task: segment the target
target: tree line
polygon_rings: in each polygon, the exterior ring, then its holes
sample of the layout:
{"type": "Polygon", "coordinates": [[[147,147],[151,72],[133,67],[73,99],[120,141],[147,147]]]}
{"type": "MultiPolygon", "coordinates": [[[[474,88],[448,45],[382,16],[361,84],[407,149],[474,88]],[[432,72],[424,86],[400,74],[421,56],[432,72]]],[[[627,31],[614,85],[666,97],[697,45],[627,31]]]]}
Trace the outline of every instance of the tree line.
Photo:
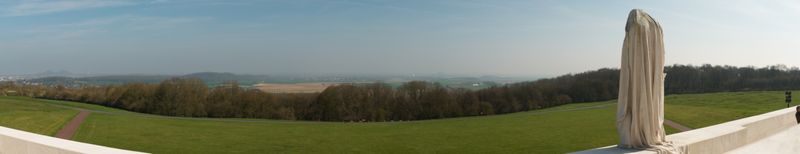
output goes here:
{"type": "MultiPolygon", "coordinates": [[[[199,79],[185,78],[172,78],[156,84],[139,83],[71,88],[60,86],[17,85],[12,82],[0,83],[0,95],[20,95],[50,99],[75,101],[96,104],[138,112],[172,116],[232,118],[253,118],[326,121],[377,121],[418,120],[511,113],[546,108],[571,103],[602,101],[615,99],[618,94],[619,70],[607,68],[597,70],[545,79],[502,85],[479,90],[449,88],[436,83],[421,81],[407,82],[396,88],[380,82],[367,84],[342,84],[329,87],[320,93],[267,93],[254,89],[241,88],[237,82],[229,82],[216,87],[210,88],[199,79]]],[[[762,90],[787,90],[800,88],[800,69],[777,65],[760,68],[750,67],[714,66],[706,64],[701,66],[683,65],[667,66],[664,72],[668,74],[665,83],[665,92],[669,94],[762,90]]]]}

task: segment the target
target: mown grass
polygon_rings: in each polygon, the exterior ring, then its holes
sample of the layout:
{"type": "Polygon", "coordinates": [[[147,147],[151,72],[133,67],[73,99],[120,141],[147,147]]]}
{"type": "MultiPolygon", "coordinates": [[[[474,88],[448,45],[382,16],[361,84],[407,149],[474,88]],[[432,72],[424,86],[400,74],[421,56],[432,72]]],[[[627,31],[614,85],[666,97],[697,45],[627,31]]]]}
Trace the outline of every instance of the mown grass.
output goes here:
{"type": "Polygon", "coordinates": [[[0,126],[16,129],[39,134],[51,136],[55,134],[63,125],[78,113],[78,111],[74,110],[55,107],[45,103],[37,102],[36,100],[26,99],[21,99],[21,97],[0,97],[0,126]]]}
{"type": "Polygon", "coordinates": [[[532,112],[495,116],[407,122],[365,123],[299,122],[266,120],[253,122],[224,121],[195,119],[191,120],[123,115],[95,114],[89,117],[76,136],[76,140],[110,146],[155,153],[560,153],[607,145],[616,141],[615,129],[613,125],[614,105],[608,102],[571,105],[532,112]],[[598,108],[575,110],[570,109],[602,105],[598,108]]]}
{"type": "Polygon", "coordinates": [[[674,128],[667,125],[662,126],[664,127],[666,135],[667,134],[672,134],[677,133],[682,131],[679,130],[674,128]]]}
{"type": "MultiPolygon", "coordinates": [[[[236,119],[175,118],[134,113],[92,105],[60,101],[44,101],[32,99],[29,104],[53,104],[72,107],[98,109],[109,113],[96,113],[91,115],[79,130],[75,137],[78,141],[140,151],[156,153],[562,153],[612,145],[618,141],[614,122],[616,106],[614,101],[572,104],[541,110],[503,115],[404,122],[361,123],[311,122],[268,120],[236,119]]],[[[785,107],[783,100],[783,92],[749,92],[671,95],[666,97],[666,118],[693,128],[698,128],[771,111],[785,107]]],[[[678,131],[665,125],[666,131],[670,134],[678,131]]]]}
{"type": "MultiPolygon", "coordinates": [[[[758,92],[734,92],[695,94],[672,95],[665,97],[666,106],[665,107],[665,118],[682,124],[692,128],[699,128],[734,120],[764,113],[784,108],[788,105],[784,101],[784,91],[760,91],[758,92]]],[[[791,103],[792,107],[798,103],[791,103]]]]}

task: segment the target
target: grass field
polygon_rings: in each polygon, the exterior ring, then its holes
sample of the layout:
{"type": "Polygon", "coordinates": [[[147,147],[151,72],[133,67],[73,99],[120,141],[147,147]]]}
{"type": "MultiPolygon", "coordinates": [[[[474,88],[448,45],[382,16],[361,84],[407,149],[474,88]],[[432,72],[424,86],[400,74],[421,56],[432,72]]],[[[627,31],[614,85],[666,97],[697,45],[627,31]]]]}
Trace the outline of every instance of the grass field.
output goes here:
{"type": "Polygon", "coordinates": [[[8,97],[0,97],[0,125],[20,130],[46,135],[54,135],[61,127],[64,124],[78,113],[76,110],[54,107],[48,104],[31,101],[30,99],[11,99],[8,97]]]}
{"type": "MultiPolygon", "coordinates": [[[[82,126],[75,138],[78,141],[153,153],[562,153],[616,144],[617,138],[614,123],[616,106],[614,101],[572,104],[541,110],[503,115],[406,122],[364,123],[305,122],[289,121],[234,119],[174,118],[134,113],[92,105],[59,101],[43,101],[34,99],[15,97],[0,97],[0,105],[26,103],[34,108],[54,105],[101,110],[108,113],[93,113],[82,126]],[[5,103],[10,100],[17,103],[5,103]]],[[[703,94],[673,95],[666,97],[666,118],[694,128],[707,126],[786,107],[781,92],[737,92],[703,94]]],[[[677,131],[667,127],[667,131],[671,133],[677,131]]],[[[68,118],[74,115],[74,111],[69,115],[62,115],[68,118]]],[[[4,126],[17,124],[3,122],[4,126]]]]}
{"type": "Polygon", "coordinates": [[[272,93],[311,93],[320,92],[324,91],[327,87],[335,85],[340,83],[327,83],[321,82],[319,83],[261,83],[253,85],[255,88],[265,92],[272,93]]]}
{"type": "Polygon", "coordinates": [[[226,152],[249,153],[269,152],[282,153],[451,153],[555,153],[606,145],[617,140],[613,125],[606,125],[613,119],[612,104],[606,102],[567,106],[534,112],[497,116],[409,122],[385,123],[341,123],[272,121],[244,122],[172,119],[115,115],[92,115],[77,134],[77,140],[86,142],[158,153],[215,153],[226,152]],[[557,111],[585,106],[606,105],[600,108],[562,112],[557,111]],[[582,143],[564,144],[582,140],[582,143]],[[572,129],[559,129],[564,127],[572,129]]]}
{"type": "MultiPolygon", "coordinates": [[[[666,106],[665,107],[665,118],[672,120],[692,128],[699,128],[737,119],[743,118],[784,108],[788,105],[784,101],[784,91],[769,91],[767,92],[739,92],[717,93],[695,94],[673,95],[665,97],[666,106]]],[[[797,103],[793,103],[792,106],[797,105],[797,103]]]]}

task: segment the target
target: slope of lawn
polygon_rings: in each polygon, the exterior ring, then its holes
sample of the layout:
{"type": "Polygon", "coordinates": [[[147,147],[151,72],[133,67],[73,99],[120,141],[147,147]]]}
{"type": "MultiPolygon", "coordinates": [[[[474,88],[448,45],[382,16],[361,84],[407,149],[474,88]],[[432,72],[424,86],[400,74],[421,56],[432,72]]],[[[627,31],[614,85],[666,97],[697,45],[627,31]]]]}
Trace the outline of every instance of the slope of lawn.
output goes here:
{"type": "MultiPolygon", "coordinates": [[[[699,128],[747,117],[785,108],[787,104],[785,103],[783,91],[761,91],[759,92],[730,92],[718,93],[692,94],[672,95],[665,97],[665,118],[682,124],[691,128],[699,128]]],[[[791,103],[792,107],[798,103],[791,103]]]]}
{"type": "Polygon", "coordinates": [[[609,102],[599,102],[570,105],[532,112],[495,116],[407,122],[367,123],[299,122],[266,120],[254,122],[174,119],[123,115],[95,114],[89,117],[76,136],[76,140],[110,146],[155,153],[340,153],[533,153],[560,153],[607,145],[617,141],[613,124],[614,112],[614,104],[609,102]],[[573,109],[600,105],[599,108],[577,110],[573,109]]]}
{"type": "Polygon", "coordinates": [[[32,99],[20,97],[0,97],[0,126],[16,129],[39,134],[51,136],[55,134],[63,125],[79,112],[75,110],[55,107],[45,103],[38,102],[32,99]]]}
{"type": "MultiPolygon", "coordinates": [[[[153,153],[562,153],[581,150],[616,144],[617,138],[614,122],[616,106],[615,101],[571,104],[547,109],[502,115],[405,122],[362,123],[314,122],[239,119],[176,118],[135,113],[93,105],[70,102],[28,99],[30,104],[48,104],[104,111],[90,115],[79,130],[74,139],[84,142],[153,153]]],[[[674,95],[666,96],[666,118],[693,128],[698,128],[771,111],[786,107],[783,102],[783,92],[773,91],[771,92],[744,92],[674,95]]],[[[679,132],[671,127],[666,127],[668,133],[679,132]]]]}

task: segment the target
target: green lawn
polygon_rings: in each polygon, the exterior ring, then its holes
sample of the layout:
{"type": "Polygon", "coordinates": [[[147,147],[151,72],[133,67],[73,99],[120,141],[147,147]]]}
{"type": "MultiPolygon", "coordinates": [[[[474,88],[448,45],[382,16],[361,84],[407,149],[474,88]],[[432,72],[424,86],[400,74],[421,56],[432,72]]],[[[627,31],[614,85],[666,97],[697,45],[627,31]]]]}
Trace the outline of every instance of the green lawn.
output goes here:
{"type": "MultiPolygon", "coordinates": [[[[699,128],[755,115],[784,108],[787,106],[784,100],[784,91],[767,91],[765,92],[737,92],[717,93],[695,94],[671,95],[666,97],[665,118],[682,124],[692,128],[699,128]]],[[[792,106],[797,105],[797,103],[793,103],[792,106]]]]}
{"type": "MultiPolygon", "coordinates": [[[[617,139],[614,122],[616,106],[614,101],[572,104],[541,110],[503,115],[406,122],[362,123],[309,122],[266,120],[181,118],[172,118],[134,113],[92,105],[60,101],[45,101],[23,98],[13,98],[17,101],[28,99],[27,103],[43,107],[48,104],[100,110],[111,113],[93,113],[82,126],[75,138],[78,141],[140,151],[156,153],[563,153],[616,144],[617,139]]],[[[742,92],[740,93],[721,93],[678,95],[666,96],[666,118],[691,127],[697,128],[758,114],[785,107],[782,92],[742,92]]],[[[678,131],[667,126],[667,133],[673,133],[678,131]]],[[[0,102],[9,99],[0,96],[0,102]]]]}
{"type": "Polygon", "coordinates": [[[663,126],[666,132],[666,134],[672,134],[680,132],[680,130],[676,129],[666,125],[663,126]]]}
{"type": "Polygon", "coordinates": [[[52,136],[68,121],[79,112],[75,110],[54,107],[51,105],[34,100],[28,99],[21,99],[21,97],[0,97],[0,126],[2,126],[40,134],[52,136]]]}
{"type": "Polygon", "coordinates": [[[98,144],[156,153],[340,153],[506,153],[560,153],[607,145],[617,140],[613,123],[613,104],[606,102],[566,106],[533,112],[496,116],[408,122],[382,123],[348,123],[276,121],[268,120],[249,122],[173,119],[124,115],[108,115],[98,114],[90,116],[77,135],[76,140],[98,144]],[[579,107],[605,105],[601,108],[561,112],[557,111],[579,107]]]}

